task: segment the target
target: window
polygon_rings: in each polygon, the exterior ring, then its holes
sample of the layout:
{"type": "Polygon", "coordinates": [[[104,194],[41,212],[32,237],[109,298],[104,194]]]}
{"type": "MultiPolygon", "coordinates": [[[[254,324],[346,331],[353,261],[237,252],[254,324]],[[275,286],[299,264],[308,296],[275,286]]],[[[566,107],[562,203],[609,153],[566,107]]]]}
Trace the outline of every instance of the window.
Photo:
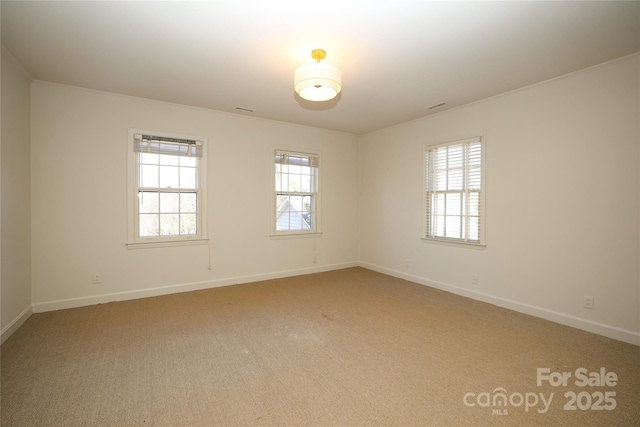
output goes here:
{"type": "Polygon", "coordinates": [[[319,203],[318,188],[318,179],[319,157],[315,154],[299,153],[275,150],[275,234],[297,234],[318,232],[319,228],[318,207],[319,203]]]}
{"type": "Polygon", "coordinates": [[[463,140],[435,146],[426,146],[425,154],[425,238],[429,239],[480,245],[484,245],[483,166],[483,146],[481,137],[476,137],[463,140]]]}
{"type": "Polygon", "coordinates": [[[130,243],[153,243],[191,241],[205,238],[203,216],[204,198],[203,194],[204,170],[203,156],[204,142],[193,139],[181,139],[160,135],[133,133],[132,138],[132,148],[130,152],[132,212],[133,222],[130,233],[130,243]]]}

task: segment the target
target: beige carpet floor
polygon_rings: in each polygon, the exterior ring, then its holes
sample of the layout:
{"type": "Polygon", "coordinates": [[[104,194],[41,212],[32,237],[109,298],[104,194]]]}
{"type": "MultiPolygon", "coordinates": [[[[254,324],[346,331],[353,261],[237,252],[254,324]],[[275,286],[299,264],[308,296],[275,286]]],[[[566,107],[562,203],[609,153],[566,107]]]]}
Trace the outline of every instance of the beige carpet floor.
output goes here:
{"type": "Polygon", "coordinates": [[[1,426],[242,426],[261,425],[322,426],[513,425],[586,426],[640,425],[640,352],[638,347],[363,269],[351,269],[32,315],[1,347],[1,426]],[[565,385],[537,384],[537,368],[572,374],[565,385]],[[600,382],[601,368],[616,375],[605,374],[608,385],[581,385],[581,367],[593,383],[600,382]]]}

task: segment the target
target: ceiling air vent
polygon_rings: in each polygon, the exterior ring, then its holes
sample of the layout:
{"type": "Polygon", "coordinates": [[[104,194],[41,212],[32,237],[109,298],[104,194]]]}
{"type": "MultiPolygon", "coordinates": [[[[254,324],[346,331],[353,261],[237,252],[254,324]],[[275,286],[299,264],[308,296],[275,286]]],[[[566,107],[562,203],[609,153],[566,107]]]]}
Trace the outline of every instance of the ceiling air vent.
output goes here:
{"type": "Polygon", "coordinates": [[[236,110],[240,111],[245,112],[253,113],[255,110],[251,108],[243,107],[236,106],[235,109],[236,110]]]}
{"type": "Polygon", "coordinates": [[[429,107],[426,108],[429,110],[434,110],[442,107],[446,105],[446,102],[440,102],[440,103],[433,105],[429,107]]]}

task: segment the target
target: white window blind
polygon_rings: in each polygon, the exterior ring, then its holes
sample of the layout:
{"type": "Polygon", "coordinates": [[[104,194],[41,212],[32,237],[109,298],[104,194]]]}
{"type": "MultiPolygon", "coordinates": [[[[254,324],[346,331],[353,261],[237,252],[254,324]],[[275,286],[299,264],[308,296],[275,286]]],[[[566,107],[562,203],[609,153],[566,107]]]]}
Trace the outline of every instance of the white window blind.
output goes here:
{"type": "Polygon", "coordinates": [[[467,139],[441,145],[426,147],[425,152],[425,238],[475,244],[484,244],[483,170],[483,150],[481,136],[467,139]]]}
{"type": "Polygon", "coordinates": [[[275,158],[275,163],[277,164],[290,165],[305,166],[317,168],[319,165],[319,157],[315,155],[295,153],[289,153],[280,151],[276,151],[275,158]]]}
{"type": "Polygon", "coordinates": [[[134,137],[134,152],[139,153],[146,153],[193,157],[201,158],[203,150],[203,143],[200,141],[162,137],[149,135],[136,134],[134,137]]]}

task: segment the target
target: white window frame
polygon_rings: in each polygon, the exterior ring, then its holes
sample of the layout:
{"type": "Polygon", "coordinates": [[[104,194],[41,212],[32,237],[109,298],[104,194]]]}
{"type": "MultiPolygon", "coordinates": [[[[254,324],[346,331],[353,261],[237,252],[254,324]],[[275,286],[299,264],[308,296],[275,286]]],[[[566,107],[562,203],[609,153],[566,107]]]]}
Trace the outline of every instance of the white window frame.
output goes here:
{"type": "Polygon", "coordinates": [[[206,187],[207,179],[207,138],[198,136],[170,133],[152,130],[134,129],[129,129],[127,141],[128,170],[127,187],[127,210],[128,214],[127,241],[126,246],[130,249],[150,248],[154,247],[173,246],[208,244],[206,187]],[[197,213],[197,233],[193,235],[187,235],[179,236],[175,235],[167,236],[139,237],[138,227],[139,223],[139,206],[138,199],[139,189],[138,185],[139,161],[139,155],[133,150],[136,137],[141,135],[152,135],[158,137],[185,140],[197,141],[202,144],[202,157],[198,159],[197,174],[197,198],[198,202],[197,213]]]}
{"type": "Polygon", "coordinates": [[[486,167],[486,143],[484,135],[476,136],[433,145],[425,145],[423,161],[424,168],[423,191],[424,198],[423,227],[423,241],[462,245],[470,247],[482,248],[486,246],[486,181],[485,177],[486,167]],[[429,153],[441,148],[464,145],[464,166],[456,169],[462,170],[462,188],[458,190],[439,190],[434,187],[436,170],[429,163],[429,153]],[[462,234],[459,238],[447,237],[435,231],[436,226],[434,209],[436,209],[432,196],[445,193],[462,195],[463,214],[461,216],[461,226],[462,234]],[[480,142],[480,184],[479,189],[472,185],[469,170],[478,166],[470,166],[470,155],[469,150],[470,144],[480,142]],[[468,215],[471,202],[470,193],[479,193],[478,220],[478,239],[471,239],[469,221],[475,215],[468,215]]]}
{"type": "Polygon", "coordinates": [[[322,235],[321,226],[321,175],[320,170],[321,160],[321,156],[319,152],[309,151],[302,151],[297,149],[287,148],[275,148],[272,152],[271,165],[272,163],[271,174],[271,187],[273,192],[272,203],[271,238],[294,237],[311,237],[322,235]],[[294,192],[279,190],[276,187],[276,176],[275,159],[278,154],[304,157],[306,156],[315,158],[317,162],[315,169],[315,175],[314,179],[315,187],[311,192],[294,192]],[[313,198],[313,203],[315,207],[315,220],[312,227],[307,230],[277,230],[278,208],[278,195],[286,194],[295,195],[311,195],[313,198]]]}

